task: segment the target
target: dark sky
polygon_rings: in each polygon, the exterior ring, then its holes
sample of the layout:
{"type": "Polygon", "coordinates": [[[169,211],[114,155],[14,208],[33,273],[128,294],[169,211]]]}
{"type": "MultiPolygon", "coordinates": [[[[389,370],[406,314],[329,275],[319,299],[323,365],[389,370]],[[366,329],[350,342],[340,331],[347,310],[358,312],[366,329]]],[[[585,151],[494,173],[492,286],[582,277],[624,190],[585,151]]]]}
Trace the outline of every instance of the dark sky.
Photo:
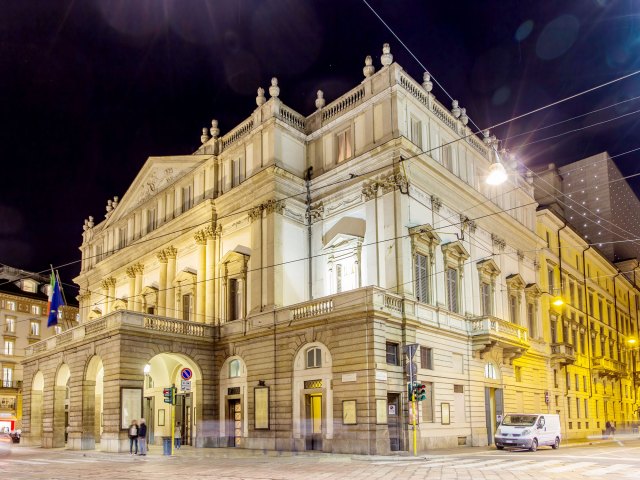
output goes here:
{"type": "MultiPolygon", "coordinates": [[[[268,87],[271,76],[279,77],[282,101],[305,115],[312,113],[316,89],[323,89],[328,103],[361,81],[365,55],[371,54],[378,69],[382,43],[390,42],[394,59],[419,81],[423,70],[361,0],[215,0],[25,0],[0,2],[0,134],[2,177],[0,198],[0,263],[34,271],[78,260],[83,220],[90,215],[103,220],[107,198],[122,196],[149,155],[191,154],[200,144],[200,130],[217,117],[223,135],[253,112],[257,86],[268,87]]],[[[370,4],[476,122],[482,128],[640,69],[640,0],[580,0],[546,1],[498,0],[468,1],[403,1],[369,0],[370,4]]],[[[571,135],[518,148],[522,144],[640,109],[640,101],[629,102],[532,135],[519,136],[508,143],[523,163],[532,166],[555,162],[558,166],[606,150],[614,155],[639,146],[637,114],[571,135]]],[[[495,130],[501,139],[640,95],[640,75],[495,130]]],[[[624,174],[639,172],[639,152],[620,157],[618,164],[624,174]]],[[[80,270],[77,263],[60,270],[66,280],[80,270]]],[[[450,101],[437,86],[433,93],[448,107],[450,101]]]]}

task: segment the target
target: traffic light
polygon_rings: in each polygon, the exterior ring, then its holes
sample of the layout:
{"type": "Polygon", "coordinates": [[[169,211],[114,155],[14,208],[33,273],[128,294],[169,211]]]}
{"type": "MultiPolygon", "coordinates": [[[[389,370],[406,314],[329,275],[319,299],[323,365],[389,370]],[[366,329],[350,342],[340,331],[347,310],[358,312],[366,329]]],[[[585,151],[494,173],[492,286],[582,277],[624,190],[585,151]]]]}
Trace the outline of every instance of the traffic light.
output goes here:
{"type": "Polygon", "coordinates": [[[175,387],[171,387],[163,389],[164,403],[173,404],[171,405],[175,404],[175,387]]]}
{"type": "Polygon", "coordinates": [[[425,385],[421,383],[417,383],[415,391],[415,397],[417,401],[421,401],[426,400],[427,396],[426,395],[426,387],[425,385]]]}
{"type": "Polygon", "coordinates": [[[412,400],[412,396],[413,390],[414,385],[410,382],[408,384],[407,382],[408,394],[408,399],[411,400],[412,400]]]}

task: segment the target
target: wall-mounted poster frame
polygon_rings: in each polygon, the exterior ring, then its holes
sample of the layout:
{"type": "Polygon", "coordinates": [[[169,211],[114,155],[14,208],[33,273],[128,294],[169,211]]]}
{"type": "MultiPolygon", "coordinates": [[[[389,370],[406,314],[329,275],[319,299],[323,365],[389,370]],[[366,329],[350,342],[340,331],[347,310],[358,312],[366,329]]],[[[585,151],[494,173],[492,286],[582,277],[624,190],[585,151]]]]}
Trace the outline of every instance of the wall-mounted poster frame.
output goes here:
{"type": "Polygon", "coordinates": [[[120,411],[121,429],[126,431],[133,420],[140,420],[142,416],[143,392],[142,388],[137,388],[121,387],[120,398],[120,403],[121,409],[120,411]]]}
{"type": "Polygon", "coordinates": [[[268,386],[258,386],[254,388],[254,422],[256,430],[267,430],[270,428],[269,421],[269,401],[270,391],[268,386]]]}

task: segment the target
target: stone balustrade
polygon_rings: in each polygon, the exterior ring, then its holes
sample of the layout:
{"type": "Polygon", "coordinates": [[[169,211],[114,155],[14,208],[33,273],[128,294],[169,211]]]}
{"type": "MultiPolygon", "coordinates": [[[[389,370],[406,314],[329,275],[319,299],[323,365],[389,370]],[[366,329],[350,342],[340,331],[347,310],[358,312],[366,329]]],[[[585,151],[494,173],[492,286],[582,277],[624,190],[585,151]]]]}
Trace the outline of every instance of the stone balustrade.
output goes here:
{"type": "Polygon", "coordinates": [[[528,344],[528,332],[526,328],[495,317],[488,316],[478,319],[474,319],[469,322],[471,336],[482,335],[492,335],[513,342],[528,344]]]}

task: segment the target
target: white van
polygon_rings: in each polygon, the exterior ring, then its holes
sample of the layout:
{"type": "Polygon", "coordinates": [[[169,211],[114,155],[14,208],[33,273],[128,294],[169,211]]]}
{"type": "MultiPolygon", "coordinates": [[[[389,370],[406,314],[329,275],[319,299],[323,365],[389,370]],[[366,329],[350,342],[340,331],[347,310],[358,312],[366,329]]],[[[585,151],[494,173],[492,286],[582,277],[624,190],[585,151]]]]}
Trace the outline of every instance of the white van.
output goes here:
{"type": "Polygon", "coordinates": [[[539,446],[548,445],[555,449],[559,448],[561,440],[561,432],[559,415],[555,414],[509,414],[504,416],[497,430],[494,438],[495,444],[497,449],[501,450],[505,447],[525,448],[535,452],[539,446]]]}

